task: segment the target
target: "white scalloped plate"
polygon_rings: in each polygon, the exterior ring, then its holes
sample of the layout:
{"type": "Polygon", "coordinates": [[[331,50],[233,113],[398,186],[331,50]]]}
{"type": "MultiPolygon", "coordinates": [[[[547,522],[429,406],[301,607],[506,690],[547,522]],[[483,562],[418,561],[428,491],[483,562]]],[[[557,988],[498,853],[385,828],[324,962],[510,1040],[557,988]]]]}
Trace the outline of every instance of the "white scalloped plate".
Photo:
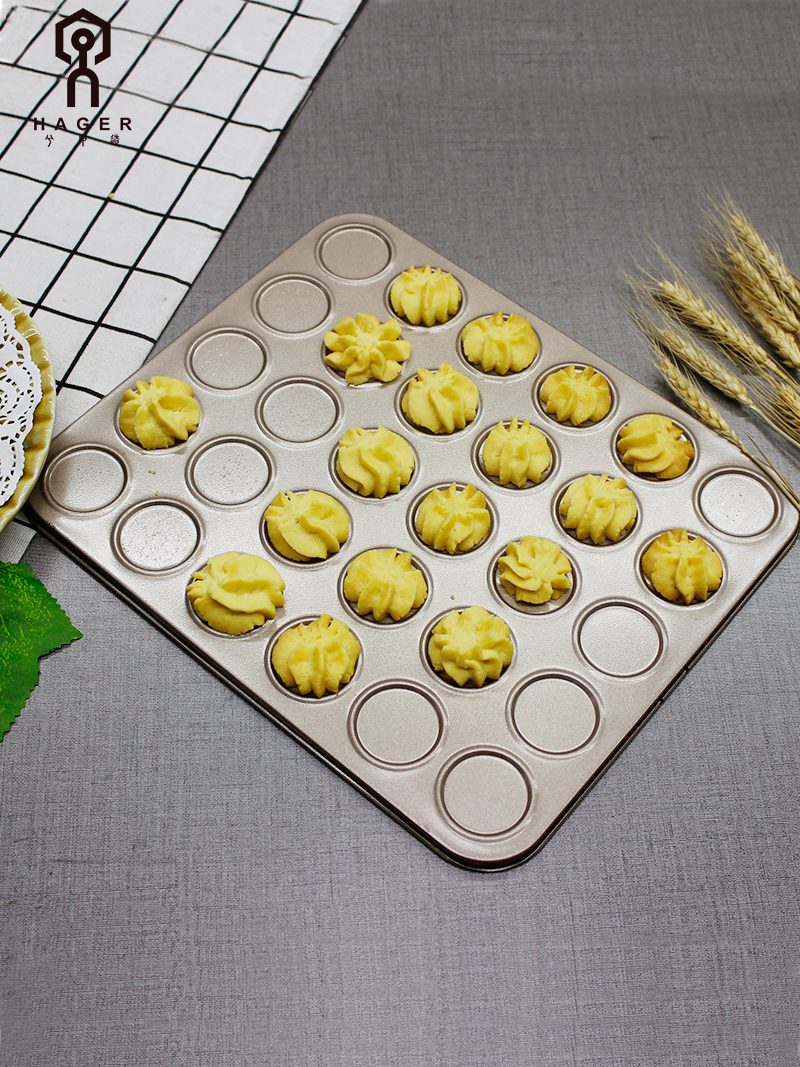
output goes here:
{"type": "Polygon", "coordinates": [[[0,304],[13,313],[17,330],[27,340],[33,360],[40,372],[42,381],[42,397],[35,409],[32,426],[24,441],[24,467],[22,475],[11,497],[0,506],[0,533],[9,524],[27,499],[43,468],[49,449],[53,430],[56,393],[54,376],[46,348],[37,328],[20,303],[0,287],[0,304]]]}

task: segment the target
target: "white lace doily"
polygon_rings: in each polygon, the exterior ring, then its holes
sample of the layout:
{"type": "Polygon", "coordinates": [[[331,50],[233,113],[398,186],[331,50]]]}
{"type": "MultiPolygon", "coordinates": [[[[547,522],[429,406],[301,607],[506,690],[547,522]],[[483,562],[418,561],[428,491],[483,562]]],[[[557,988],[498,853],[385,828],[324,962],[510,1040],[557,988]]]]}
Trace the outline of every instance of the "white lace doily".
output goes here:
{"type": "Polygon", "coordinates": [[[24,472],[25,458],[23,444],[33,425],[34,412],[42,397],[41,373],[32,358],[27,340],[17,331],[14,313],[0,304],[0,328],[2,332],[0,339],[0,503],[9,500],[24,472]]]}

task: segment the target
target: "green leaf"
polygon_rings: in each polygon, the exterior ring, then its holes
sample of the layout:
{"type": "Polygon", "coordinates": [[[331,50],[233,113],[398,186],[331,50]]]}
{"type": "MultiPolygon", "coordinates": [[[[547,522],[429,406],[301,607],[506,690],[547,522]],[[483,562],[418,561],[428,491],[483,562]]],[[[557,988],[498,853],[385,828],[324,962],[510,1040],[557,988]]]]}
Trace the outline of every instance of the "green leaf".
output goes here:
{"type": "Polygon", "coordinates": [[[0,740],[5,735],[21,710],[39,679],[39,658],[83,636],[71,623],[65,612],[25,564],[11,564],[0,562],[0,740]]]}

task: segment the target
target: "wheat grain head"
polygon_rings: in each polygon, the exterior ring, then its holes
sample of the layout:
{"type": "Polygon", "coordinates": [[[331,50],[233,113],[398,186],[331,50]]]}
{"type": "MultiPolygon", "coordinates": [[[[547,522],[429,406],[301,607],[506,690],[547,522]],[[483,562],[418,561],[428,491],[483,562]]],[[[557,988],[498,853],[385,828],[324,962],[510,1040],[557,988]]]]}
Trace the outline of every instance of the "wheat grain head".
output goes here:
{"type": "Polygon", "coordinates": [[[768,476],[782,493],[800,510],[800,498],[791,486],[766,456],[760,458],[747,448],[720,413],[707,399],[700,390],[692,376],[681,370],[677,363],[663,352],[655,355],[655,362],[666,382],[678,398],[706,425],[733,444],[768,476]]]}
{"type": "Polygon", "coordinates": [[[782,329],[794,334],[800,334],[800,320],[785,299],[781,297],[749,257],[739,250],[731,249],[729,253],[729,268],[731,280],[736,287],[747,294],[748,302],[761,310],[763,314],[782,329]]]}
{"type": "Polygon", "coordinates": [[[704,242],[709,242],[723,250],[744,246],[753,262],[781,295],[789,302],[796,311],[800,313],[800,287],[794,275],[788,268],[779,249],[761,237],[746,214],[726,192],[718,199],[710,197],[704,216],[704,242]]]}
{"type": "Polygon", "coordinates": [[[800,345],[794,335],[776,324],[763,310],[759,305],[753,302],[747,288],[739,288],[734,277],[727,279],[731,298],[745,317],[786,365],[795,369],[800,368],[800,345]]]}
{"type": "Polygon", "coordinates": [[[707,349],[698,344],[694,336],[675,316],[664,309],[637,280],[628,278],[628,283],[638,289],[638,300],[635,304],[628,300],[623,305],[652,352],[662,351],[678,360],[723,394],[749,408],[753,406],[744,382],[707,349]]]}

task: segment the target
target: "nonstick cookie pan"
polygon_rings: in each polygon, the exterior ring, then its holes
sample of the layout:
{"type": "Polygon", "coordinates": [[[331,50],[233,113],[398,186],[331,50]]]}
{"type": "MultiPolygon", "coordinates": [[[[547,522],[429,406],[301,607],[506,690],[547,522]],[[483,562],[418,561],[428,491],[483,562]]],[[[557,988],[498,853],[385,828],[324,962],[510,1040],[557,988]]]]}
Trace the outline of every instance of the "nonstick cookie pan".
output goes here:
{"type": "Polygon", "coordinates": [[[196,433],[169,448],[145,450],[121,434],[118,415],[126,382],[58,436],[27,511],[36,526],[181,646],[445,859],[468,868],[497,871],[530,859],[793,543],[799,514],[746,457],[681,410],[387,221],[361,214],[335,217],[317,226],[145,365],[136,378],[167,375],[189,383],[202,413],[196,433]],[[194,615],[186,587],[211,556],[230,551],[259,555],[271,561],[285,582],[285,602],[274,619],[242,636],[219,635],[194,615]],[[272,667],[271,649],[286,629],[324,614],[345,622],[362,647],[354,675],[336,694],[302,696],[282,683],[272,667]],[[448,612],[481,605],[509,625],[512,659],[497,680],[459,686],[434,668],[427,654],[431,630],[448,612]],[[312,489],[332,495],[348,513],[350,534],[339,550],[318,563],[287,560],[271,545],[263,515],[277,493],[312,489]],[[356,555],[381,546],[410,552],[429,589],[424,604],[401,621],[361,616],[343,593],[343,576],[356,555]],[[344,318],[360,312],[398,321],[412,351],[395,380],[352,385],[325,361],[325,334],[344,318]],[[641,556],[656,537],[676,527],[703,538],[722,559],[723,581],[705,601],[673,604],[657,594],[642,571],[641,556]],[[408,484],[381,499],[359,496],[337,476],[337,442],[349,428],[390,428],[410,444],[416,464],[408,484]],[[567,485],[588,473],[625,479],[637,502],[636,522],[625,537],[603,544],[580,541],[561,524],[559,502],[567,485]],[[484,539],[469,552],[438,552],[422,541],[414,524],[418,505],[431,489],[473,485],[484,494],[492,523],[484,539]],[[434,369],[448,363],[479,387],[477,416],[462,429],[436,435],[410,424],[402,408],[403,392],[420,368],[434,369]],[[519,605],[497,580],[497,562],[509,543],[531,534],[559,544],[572,565],[567,594],[545,605],[519,605]],[[685,473],[668,481],[636,474],[622,462],[616,440],[625,423],[646,412],[665,415],[681,428],[695,455],[685,473]],[[528,368],[503,375],[485,371],[465,359],[460,338],[467,323],[499,312],[524,316],[539,338],[539,353],[528,368]],[[527,418],[548,439],[552,460],[538,484],[502,485],[483,469],[482,445],[493,426],[527,418]],[[448,321],[429,326],[402,321],[390,304],[391,285],[411,264],[451,271],[461,291],[460,306],[448,321]],[[558,422],[543,406],[539,387],[556,368],[595,367],[610,383],[609,414],[584,426],[558,422]]]}

